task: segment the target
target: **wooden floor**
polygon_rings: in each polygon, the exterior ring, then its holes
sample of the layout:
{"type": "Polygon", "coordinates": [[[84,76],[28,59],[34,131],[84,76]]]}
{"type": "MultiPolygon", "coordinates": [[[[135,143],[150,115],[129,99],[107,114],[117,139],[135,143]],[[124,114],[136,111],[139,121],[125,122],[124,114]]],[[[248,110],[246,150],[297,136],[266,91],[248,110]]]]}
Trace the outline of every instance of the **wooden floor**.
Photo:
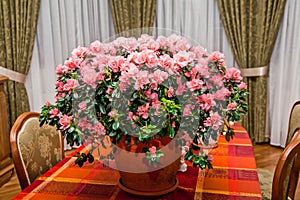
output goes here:
{"type": "Polygon", "coordinates": [[[279,147],[272,146],[268,144],[257,144],[253,146],[256,162],[257,168],[267,169],[271,170],[275,170],[276,165],[278,161],[279,157],[283,150],[283,148],[279,147]]]}
{"type": "MultiPolygon", "coordinates": [[[[271,146],[268,144],[256,144],[258,145],[254,145],[254,151],[256,160],[257,168],[261,168],[265,169],[274,170],[275,168],[280,155],[283,150],[282,148],[271,146]]],[[[10,179],[12,180],[0,188],[0,200],[5,200],[10,199],[16,194],[21,191],[20,190],[20,189],[16,175],[14,173],[14,176],[10,179]]],[[[300,197],[300,192],[297,192],[296,196],[300,197]]],[[[298,191],[300,191],[299,184],[298,185],[298,191]]]]}

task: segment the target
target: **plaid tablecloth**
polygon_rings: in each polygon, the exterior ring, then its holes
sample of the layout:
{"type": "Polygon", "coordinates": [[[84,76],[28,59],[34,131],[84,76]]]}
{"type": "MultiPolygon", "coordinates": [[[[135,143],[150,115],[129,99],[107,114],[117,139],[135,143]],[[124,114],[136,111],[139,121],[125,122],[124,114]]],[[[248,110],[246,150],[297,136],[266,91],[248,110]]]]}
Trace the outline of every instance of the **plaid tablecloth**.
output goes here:
{"type": "MultiPolygon", "coordinates": [[[[176,190],[168,194],[155,198],[149,198],[162,200],[175,199],[186,200],[193,199],[197,200],[203,199],[208,200],[219,199],[228,199],[233,200],[237,199],[254,200],[262,198],[258,179],[254,154],[252,144],[245,129],[239,125],[235,125],[235,138],[228,143],[223,136],[220,136],[218,147],[211,150],[210,154],[213,155],[213,170],[206,171],[188,166],[187,172],[178,172],[177,177],[179,181],[179,185],[176,190]]],[[[14,199],[35,199],[40,200],[44,199],[48,200],[73,199],[111,199],[124,200],[141,199],[145,198],[133,196],[119,189],[118,185],[119,177],[118,171],[106,167],[101,163],[88,164],[81,168],[74,165],[75,159],[71,154],[46,173],[35,181],[28,187],[15,196],[14,199]]],[[[77,150],[83,151],[87,151],[83,146],[77,150]]]]}

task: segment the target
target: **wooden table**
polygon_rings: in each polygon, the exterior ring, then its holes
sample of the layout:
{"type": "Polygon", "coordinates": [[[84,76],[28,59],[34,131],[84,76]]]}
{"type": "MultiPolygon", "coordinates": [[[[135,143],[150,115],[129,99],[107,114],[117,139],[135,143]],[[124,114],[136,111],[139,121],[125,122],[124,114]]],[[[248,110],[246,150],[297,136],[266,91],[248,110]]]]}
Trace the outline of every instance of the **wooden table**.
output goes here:
{"type": "MultiPolygon", "coordinates": [[[[245,129],[238,125],[235,125],[235,138],[229,142],[225,141],[225,137],[221,136],[217,147],[210,152],[213,157],[214,170],[205,171],[189,166],[187,172],[178,172],[177,177],[179,181],[179,187],[174,191],[166,195],[150,199],[161,199],[159,200],[172,199],[196,199],[194,200],[206,199],[210,200],[217,199],[245,199],[254,200],[262,198],[258,179],[254,154],[252,144],[245,129]]],[[[88,164],[81,168],[74,165],[75,158],[70,155],[63,160],[28,187],[17,195],[14,199],[36,199],[40,200],[45,199],[57,199],[116,199],[124,200],[135,199],[144,199],[144,198],[133,196],[119,189],[118,185],[119,175],[117,171],[104,166],[99,162],[92,164],[88,164]]],[[[82,146],[81,151],[87,151],[82,146]]]]}

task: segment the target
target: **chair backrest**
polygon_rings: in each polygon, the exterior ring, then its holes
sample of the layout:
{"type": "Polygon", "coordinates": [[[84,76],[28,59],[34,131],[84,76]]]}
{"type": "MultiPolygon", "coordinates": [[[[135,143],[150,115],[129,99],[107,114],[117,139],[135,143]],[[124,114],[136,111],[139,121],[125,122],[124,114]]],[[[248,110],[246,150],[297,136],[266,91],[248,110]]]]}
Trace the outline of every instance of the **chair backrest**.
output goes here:
{"type": "Polygon", "coordinates": [[[290,142],[293,136],[296,131],[296,128],[300,127],[300,101],[296,101],[298,102],[295,102],[290,112],[288,127],[288,132],[286,140],[286,145],[284,146],[287,146],[290,142]]]}
{"type": "Polygon", "coordinates": [[[48,125],[44,124],[41,128],[39,122],[39,113],[35,112],[25,112],[18,117],[13,126],[10,133],[10,141],[13,159],[15,167],[20,184],[21,188],[23,189],[32,183],[34,180],[54,166],[57,163],[64,158],[63,138],[58,130],[53,126],[48,125]]]}
{"type": "Polygon", "coordinates": [[[298,130],[297,135],[296,133],[288,146],[286,146],[280,157],[276,167],[273,179],[272,188],[272,200],[287,200],[288,198],[293,199],[294,199],[296,189],[299,177],[300,165],[300,130],[298,130]]]}

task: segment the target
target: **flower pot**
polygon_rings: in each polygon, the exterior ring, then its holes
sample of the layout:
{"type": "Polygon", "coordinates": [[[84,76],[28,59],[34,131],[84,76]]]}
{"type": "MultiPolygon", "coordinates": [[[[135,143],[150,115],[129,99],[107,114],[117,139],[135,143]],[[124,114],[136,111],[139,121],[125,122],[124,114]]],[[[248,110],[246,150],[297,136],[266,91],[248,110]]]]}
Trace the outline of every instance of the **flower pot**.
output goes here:
{"type": "Polygon", "coordinates": [[[121,176],[119,183],[119,187],[123,190],[129,193],[140,196],[157,196],[165,194],[175,190],[178,185],[178,181],[176,177],[177,172],[180,166],[180,161],[179,159],[167,166],[158,170],[149,172],[141,173],[135,173],[125,172],[119,171],[121,176]]]}
{"type": "Polygon", "coordinates": [[[142,148],[146,145],[140,142],[136,145],[132,139],[132,145],[128,147],[122,142],[117,145],[121,149],[127,151],[122,151],[117,153],[115,160],[116,160],[116,165],[118,169],[121,177],[119,183],[119,187],[123,190],[129,193],[140,196],[157,196],[165,194],[175,190],[178,185],[178,181],[176,177],[177,172],[180,167],[180,153],[179,149],[175,148],[164,148],[164,141],[154,140],[156,141],[150,141],[151,145],[154,144],[158,144],[159,148],[163,150],[164,155],[165,156],[161,157],[159,165],[155,166],[151,166],[145,156],[145,153],[142,153],[142,148]]]}

